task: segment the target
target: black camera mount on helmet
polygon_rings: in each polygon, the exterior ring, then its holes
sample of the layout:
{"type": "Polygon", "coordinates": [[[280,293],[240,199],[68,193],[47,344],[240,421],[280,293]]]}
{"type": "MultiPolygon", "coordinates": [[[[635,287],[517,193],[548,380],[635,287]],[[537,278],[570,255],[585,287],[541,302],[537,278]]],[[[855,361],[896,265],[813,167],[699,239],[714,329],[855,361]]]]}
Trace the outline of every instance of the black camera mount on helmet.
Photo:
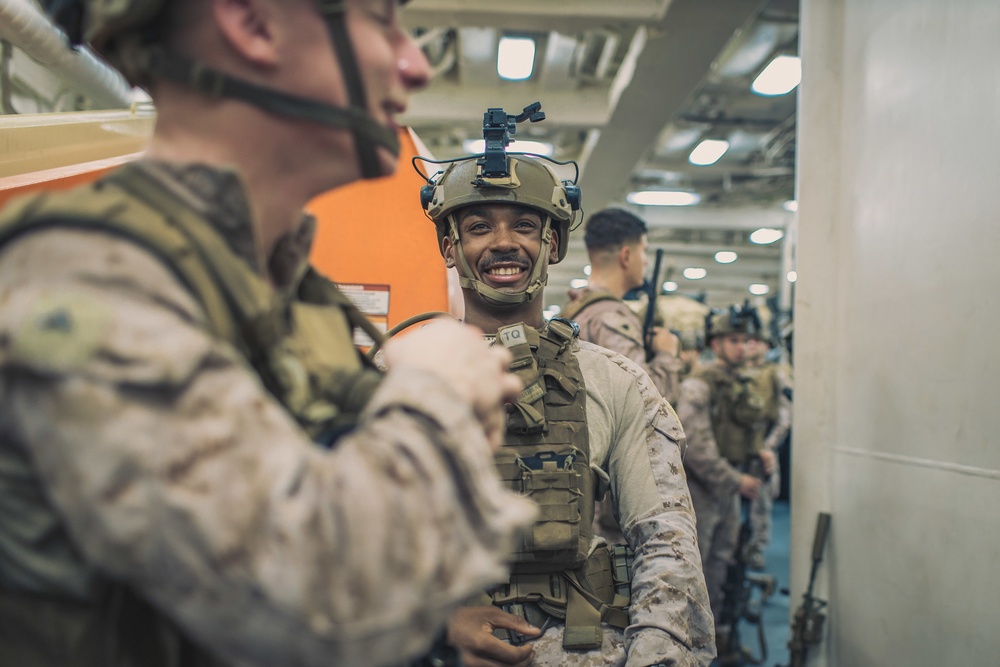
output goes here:
{"type": "Polygon", "coordinates": [[[512,136],[516,134],[517,124],[526,121],[535,123],[546,119],[545,113],[541,111],[541,103],[537,101],[523,108],[520,114],[508,114],[503,108],[488,108],[484,115],[483,126],[484,152],[445,160],[436,160],[420,156],[413,157],[411,163],[414,169],[428,183],[420,189],[421,204],[425,211],[429,209],[437,185],[445,170],[440,170],[428,176],[418,167],[418,162],[437,165],[445,165],[472,160],[481,168],[475,185],[482,186],[486,184],[486,179],[510,178],[510,155],[523,155],[543,160],[558,166],[573,165],[574,175],[572,179],[563,181],[567,202],[575,213],[580,210],[582,201],[580,189],[577,184],[579,177],[579,166],[574,160],[558,161],[548,156],[529,152],[509,152],[505,149],[510,145],[512,136]]]}

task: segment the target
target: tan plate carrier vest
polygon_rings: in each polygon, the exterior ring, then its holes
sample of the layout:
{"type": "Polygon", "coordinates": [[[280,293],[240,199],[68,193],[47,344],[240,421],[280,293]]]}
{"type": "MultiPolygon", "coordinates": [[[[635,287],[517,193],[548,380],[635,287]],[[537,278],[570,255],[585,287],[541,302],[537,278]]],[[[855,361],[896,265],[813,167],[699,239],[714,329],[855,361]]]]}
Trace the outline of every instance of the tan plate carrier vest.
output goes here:
{"type": "MultiPolygon", "coordinates": [[[[137,166],[127,166],[95,183],[66,193],[37,195],[9,206],[0,220],[0,246],[24,234],[48,228],[73,228],[100,231],[129,240],[157,257],[203,306],[211,334],[238,349],[268,389],[313,439],[328,445],[352,427],[382,378],[353,345],[353,327],[361,327],[377,341],[381,335],[333,284],[309,269],[290,304],[235,254],[203,217],[137,166]]],[[[196,667],[221,664],[187,639],[169,620],[131,592],[126,586],[105,580],[99,583],[100,601],[87,603],[59,596],[13,591],[0,579],[0,625],[21,630],[4,637],[3,658],[21,667],[196,667]]],[[[59,525],[58,517],[39,492],[24,525],[59,525]]],[[[34,479],[29,461],[15,457],[6,443],[0,442],[0,464],[20,465],[9,478],[34,479]]],[[[0,477],[0,493],[18,493],[16,488],[6,488],[0,477]]],[[[31,542],[16,545],[30,555],[31,542]]],[[[78,562],[67,562],[66,567],[86,567],[78,562]]]]}
{"type": "Polygon", "coordinates": [[[517,401],[509,405],[506,443],[496,455],[496,464],[502,481],[513,490],[532,499],[539,507],[539,517],[515,553],[510,581],[492,592],[492,603],[524,616],[537,625],[538,620],[525,613],[524,603],[534,604],[549,616],[565,620],[564,647],[568,649],[591,649],[600,647],[603,640],[602,621],[623,629],[628,625],[628,598],[617,593],[610,549],[603,546],[591,553],[596,480],[590,465],[590,448],[586,417],[586,392],[583,375],[572,346],[578,332],[573,323],[553,318],[541,332],[520,322],[498,329],[497,338],[514,355],[510,370],[520,377],[525,386],[517,401]]]}
{"type": "Polygon", "coordinates": [[[746,370],[746,376],[750,381],[750,387],[759,399],[761,404],[761,412],[762,426],[758,431],[757,437],[761,440],[758,450],[764,449],[764,440],[766,436],[777,423],[779,419],[779,400],[780,386],[777,365],[770,363],[765,363],[764,365],[746,370]]]}
{"type": "Polygon", "coordinates": [[[739,469],[753,456],[761,451],[763,441],[759,434],[762,425],[763,409],[760,399],[749,385],[748,379],[731,375],[717,365],[712,364],[697,367],[690,376],[697,377],[708,383],[710,390],[710,416],[713,433],[721,456],[739,469]]]}

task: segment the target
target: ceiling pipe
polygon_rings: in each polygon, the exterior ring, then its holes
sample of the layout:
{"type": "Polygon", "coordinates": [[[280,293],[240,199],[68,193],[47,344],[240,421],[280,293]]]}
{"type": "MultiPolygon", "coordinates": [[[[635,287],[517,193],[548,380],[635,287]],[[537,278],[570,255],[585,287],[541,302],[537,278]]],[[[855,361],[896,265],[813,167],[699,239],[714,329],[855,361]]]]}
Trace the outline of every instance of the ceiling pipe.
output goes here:
{"type": "Polygon", "coordinates": [[[7,41],[44,66],[94,103],[94,109],[128,108],[132,102],[131,87],[121,74],[99,59],[87,48],[72,49],[68,45],[66,36],[41,11],[36,4],[28,0],[4,0],[0,5],[0,39],[7,41]]]}

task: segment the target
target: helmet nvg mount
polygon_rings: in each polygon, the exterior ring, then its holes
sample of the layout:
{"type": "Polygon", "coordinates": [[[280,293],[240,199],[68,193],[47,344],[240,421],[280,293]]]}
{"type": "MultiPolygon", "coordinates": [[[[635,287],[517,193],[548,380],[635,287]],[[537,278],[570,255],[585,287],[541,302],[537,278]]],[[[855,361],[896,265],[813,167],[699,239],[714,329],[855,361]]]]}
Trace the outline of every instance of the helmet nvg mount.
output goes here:
{"type": "Polygon", "coordinates": [[[516,131],[516,124],[526,120],[537,122],[545,118],[538,102],[528,106],[518,115],[507,114],[502,108],[490,108],[484,113],[483,133],[485,141],[485,152],[451,160],[437,161],[418,157],[413,160],[414,168],[423,176],[416,163],[420,161],[431,164],[448,166],[430,176],[420,192],[421,203],[427,214],[436,225],[439,245],[446,235],[450,238],[465,276],[459,277],[462,289],[473,289],[484,299],[495,306],[510,307],[535,300],[547,281],[548,258],[554,229],[558,238],[558,263],[566,256],[569,232],[577,220],[581,205],[581,195],[577,184],[578,168],[575,162],[559,162],[545,156],[527,153],[508,153],[506,149],[516,131]],[[529,207],[542,214],[543,224],[541,232],[542,244],[527,287],[523,292],[510,293],[497,290],[474,278],[461,243],[456,214],[461,209],[471,205],[484,204],[513,204],[529,207]],[[557,165],[572,165],[577,173],[572,180],[562,181],[545,162],[557,165]]]}
{"type": "MultiPolygon", "coordinates": [[[[185,54],[167,51],[158,33],[169,0],[42,0],[41,4],[56,23],[64,29],[71,43],[75,46],[85,42],[121,71],[132,85],[147,85],[156,78],[165,78],[191,87],[208,96],[237,99],[272,113],[348,130],[352,133],[363,178],[372,178],[384,175],[376,154],[377,148],[382,147],[397,155],[400,149],[399,141],[394,131],[376,122],[369,113],[360,71],[346,24],[346,1],[317,2],[317,8],[324,21],[341,69],[348,95],[348,107],[337,107],[322,101],[290,94],[241,79],[212,68],[185,54]]],[[[400,5],[409,0],[399,0],[400,5]]]]}
{"type": "Polygon", "coordinates": [[[736,333],[751,336],[755,335],[760,329],[760,321],[756,310],[747,303],[742,306],[732,305],[726,310],[714,309],[705,316],[705,338],[709,341],[718,336],[723,336],[736,333]]]}

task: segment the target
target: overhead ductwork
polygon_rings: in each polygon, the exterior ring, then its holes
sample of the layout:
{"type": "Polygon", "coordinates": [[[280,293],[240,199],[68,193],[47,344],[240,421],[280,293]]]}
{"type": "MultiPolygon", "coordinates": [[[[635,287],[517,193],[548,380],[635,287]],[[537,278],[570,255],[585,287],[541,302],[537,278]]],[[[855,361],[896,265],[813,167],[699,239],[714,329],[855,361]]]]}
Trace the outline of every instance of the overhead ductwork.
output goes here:
{"type": "Polygon", "coordinates": [[[91,100],[94,108],[102,109],[125,108],[131,105],[131,87],[121,75],[85,48],[75,50],[70,48],[63,32],[53,25],[33,0],[0,0],[0,39],[7,41],[41,64],[71,87],[91,100]]]}

